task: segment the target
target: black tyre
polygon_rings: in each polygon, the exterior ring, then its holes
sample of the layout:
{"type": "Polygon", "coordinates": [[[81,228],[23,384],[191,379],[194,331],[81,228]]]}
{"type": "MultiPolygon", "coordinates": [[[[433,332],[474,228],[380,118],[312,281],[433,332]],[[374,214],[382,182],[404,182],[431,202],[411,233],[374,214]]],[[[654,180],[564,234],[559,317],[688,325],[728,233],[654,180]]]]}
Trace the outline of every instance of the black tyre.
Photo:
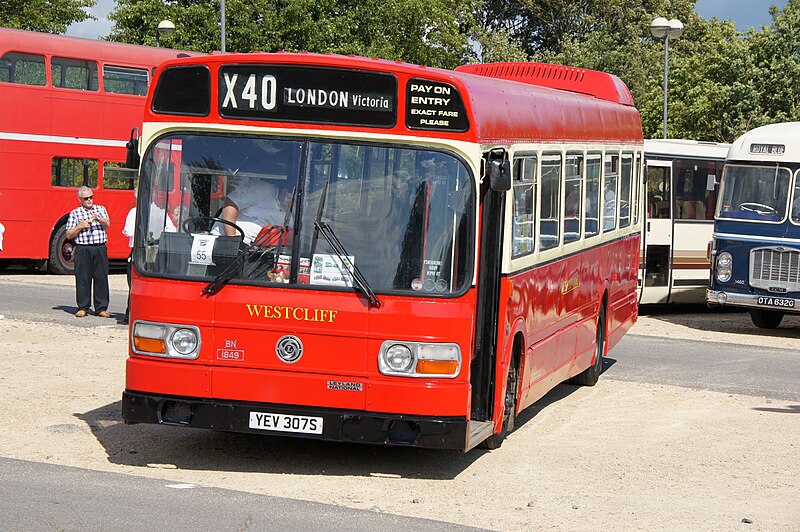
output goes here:
{"type": "Polygon", "coordinates": [[[753,324],[759,328],[770,329],[775,329],[780,325],[784,316],[784,312],[752,308],[749,311],[753,324]]]}
{"type": "Polygon", "coordinates": [[[513,364],[509,369],[504,404],[504,412],[503,425],[500,433],[494,434],[481,443],[481,447],[492,450],[499,448],[505,439],[513,430],[515,425],[519,375],[517,366],[513,364]]]}
{"type": "Polygon", "coordinates": [[[50,273],[65,275],[74,273],[73,255],[75,246],[74,242],[66,238],[66,226],[61,224],[55,232],[50,243],[49,256],[47,263],[47,268],[50,273]]]}
{"type": "Polygon", "coordinates": [[[606,343],[606,316],[605,305],[601,303],[601,307],[598,316],[596,336],[596,344],[595,361],[589,368],[571,378],[568,383],[583,386],[593,386],[598,382],[600,374],[602,373],[603,359],[605,353],[606,343]]]}

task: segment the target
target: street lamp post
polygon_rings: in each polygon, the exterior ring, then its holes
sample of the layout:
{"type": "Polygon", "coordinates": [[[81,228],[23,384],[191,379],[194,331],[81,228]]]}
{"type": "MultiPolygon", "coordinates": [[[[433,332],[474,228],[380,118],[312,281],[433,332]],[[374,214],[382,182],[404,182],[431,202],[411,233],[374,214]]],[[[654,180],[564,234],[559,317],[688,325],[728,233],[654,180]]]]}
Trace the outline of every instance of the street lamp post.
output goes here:
{"type": "Polygon", "coordinates": [[[664,61],[663,119],[663,138],[667,139],[667,121],[668,99],[668,56],[669,42],[670,38],[676,39],[682,34],[684,27],[681,21],[674,19],[668,20],[663,17],[658,17],[651,22],[650,31],[653,36],[658,39],[664,38],[664,48],[665,52],[664,61]]]}
{"type": "Polygon", "coordinates": [[[156,47],[160,47],[160,35],[167,35],[171,34],[175,31],[175,27],[174,23],[168,20],[163,20],[157,25],[156,40],[156,47]]]}
{"type": "Polygon", "coordinates": [[[226,32],[225,9],[225,0],[220,0],[220,19],[221,41],[221,52],[224,53],[226,52],[226,32]]]}

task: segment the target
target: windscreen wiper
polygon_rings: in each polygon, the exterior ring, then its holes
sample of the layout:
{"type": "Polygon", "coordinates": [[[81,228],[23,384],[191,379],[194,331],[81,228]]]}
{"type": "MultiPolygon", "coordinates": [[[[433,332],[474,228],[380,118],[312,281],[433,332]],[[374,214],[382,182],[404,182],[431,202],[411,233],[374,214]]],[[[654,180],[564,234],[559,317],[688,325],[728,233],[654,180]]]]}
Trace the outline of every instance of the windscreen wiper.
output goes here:
{"type": "Polygon", "coordinates": [[[287,241],[288,235],[288,225],[295,201],[296,187],[292,190],[292,198],[286,212],[283,227],[268,226],[262,229],[247,249],[237,256],[236,260],[231,263],[221,272],[201,291],[202,295],[211,296],[220,291],[237,273],[245,262],[252,257],[256,257],[256,261],[262,260],[265,255],[269,254],[266,265],[270,271],[274,272],[287,241]]]}
{"type": "Polygon", "coordinates": [[[370,286],[367,280],[356,266],[350,259],[346,250],[335,234],[329,224],[319,221],[315,221],[315,228],[322,235],[338,257],[340,261],[351,274],[357,286],[367,298],[371,307],[380,308],[381,302],[370,286]]]}
{"type": "Polygon", "coordinates": [[[269,242],[279,241],[282,235],[285,231],[285,227],[281,228],[272,226],[269,230],[262,231],[245,250],[240,253],[237,257],[210,282],[201,291],[201,295],[211,296],[220,291],[236,274],[241,268],[246,260],[256,256],[256,260],[261,260],[266,254],[268,258],[267,265],[268,268],[273,268],[276,262],[276,255],[269,252],[275,249],[275,246],[269,246],[269,242]]]}

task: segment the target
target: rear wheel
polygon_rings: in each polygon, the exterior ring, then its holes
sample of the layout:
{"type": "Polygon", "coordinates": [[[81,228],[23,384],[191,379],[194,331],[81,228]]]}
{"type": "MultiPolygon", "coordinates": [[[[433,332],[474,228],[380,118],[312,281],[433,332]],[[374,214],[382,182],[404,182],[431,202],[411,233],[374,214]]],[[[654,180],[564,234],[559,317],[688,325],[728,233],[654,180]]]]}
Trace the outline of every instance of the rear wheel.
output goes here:
{"type": "Polygon", "coordinates": [[[513,363],[509,369],[504,404],[504,412],[503,425],[500,432],[492,435],[481,443],[481,447],[492,450],[500,447],[505,439],[514,429],[516,417],[516,409],[518,385],[518,369],[513,363]]]}
{"type": "Polygon", "coordinates": [[[770,329],[774,329],[778,327],[782,321],[785,313],[778,311],[774,311],[754,308],[750,308],[749,311],[753,324],[759,328],[770,329]]]}
{"type": "Polygon", "coordinates": [[[73,256],[75,246],[74,242],[66,238],[66,225],[61,225],[55,232],[50,244],[48,264],[47,268],[50,273],[66,275],[67,274],[73,274],[74,270],[73,256]]]}
{"type": "Polygon", "coordinates": [[[569,383],[582,386],[593,386],[597,383],[602,372],[603,359],[606,346],[606,317],[605,305],[601,303],[601,307],[598,316],[596,336],[596,345],[595,360],[592,366],[570,379],[569,383]]]}

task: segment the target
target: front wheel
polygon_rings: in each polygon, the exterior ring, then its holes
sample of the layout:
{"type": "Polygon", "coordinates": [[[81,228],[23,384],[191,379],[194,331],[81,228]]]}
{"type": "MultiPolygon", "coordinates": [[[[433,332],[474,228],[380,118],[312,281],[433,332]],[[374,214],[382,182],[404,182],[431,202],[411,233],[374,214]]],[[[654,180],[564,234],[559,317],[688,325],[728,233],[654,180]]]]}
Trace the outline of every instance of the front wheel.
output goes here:
{"type": "Polygon", "coordinates": [[[587,369],[570,379],[568,383],[583,386],[593,386],[597,383],[602,372],[603,358],[605,353],[606,343],[606,317],[605,307],[602,303],[600,309],[598,316],[596,335],[596,347],[594,363],[587,369]]]}
{"type": "Polygon", "coordinates": [[[782,321],[785,313],[778,311],[774,311],[754,308],[750,308],[749,311],[753,324],[759,328],[770,329],[774,329],[778,327],[782,321]]]}
{"type": "Polygon", "coordinates": [[[66,225],[61,225],[55,232],[50,243],[49,256],[47,263],[47,268],[50,273],[65,275],[74,273],[74,265],[73,258],[75,247],[74,242],[66,237],[66,225]]]}
{"type": "Polygon", "coordinates": [[[481,447],[491,450],[499,448],[505,439],[513,430],[515,425],[517,400],[518,382],[518,369],[513,365],[509,368],[504,405],[504,415],[502,428],[500,432],[492,435],[481,443],[481,447]]]}

